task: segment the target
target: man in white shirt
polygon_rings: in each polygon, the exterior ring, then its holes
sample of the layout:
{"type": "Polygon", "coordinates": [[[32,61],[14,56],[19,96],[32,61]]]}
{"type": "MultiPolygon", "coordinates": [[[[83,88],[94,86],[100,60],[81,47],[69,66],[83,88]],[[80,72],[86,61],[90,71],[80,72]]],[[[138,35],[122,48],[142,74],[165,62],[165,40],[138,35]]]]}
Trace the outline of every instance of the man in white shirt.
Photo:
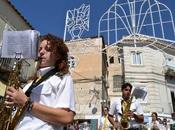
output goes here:
{"type": "MultiPolygon", "coordinates": [[[[126,109],[126,107],[124,107],[125,102],[128,102],[130,99],[132,89],[132,85],[130,83],[126,83],[121,86],[122,93],[122,98],[117,98],[112,104],[109,111],[109,115],[108,118],[111,123],[115,129],[119,129],[120,130],[123,126],[121,124],[121,120],[123,113],[124,109],[126,109]],[[114,120],[114,119],[114,114],[116,118],[116,120],[114,120]]],[[[127,130],[139,130],[139,123],[143,123],[144,119],[143,112],[142,108],[138,100],[132,100],[129,109],[125,114],[129,123],[127,127],[129,127],[129,129],[127,130]]]]}
{"type": "Polygon", "coordinates": [[[100,121],[99,130],[111,130],[112,126],[108,119],[108,114],[109,108],[108,107],[104,107],[103,110],[103,115],[100,119],[100,121]]]}
{"type": "Polygon", "coordinates": [[[73,82],[68,70],[68,48],[64,43],[62,39],[50,34],[41,37],[39,48],[39,67],[37,75],[41,77],[39,81],[35,80],[34,82],[28,84],[24,87],[23,92],[21,89],[18,91],[12,87],[9,87],[7,91],[7,99],[6,104],[10,106],[10,105],[14,105],[18,107],[22,107],[26,106],[26,109],[15,130],[63,130],[63,126],[73,121],[75,113],[75,103],[73,86],[73,82]]]}
{"type": "Polygon", "coordinates": [[[162,130],[170,130],[170,124],[167,123],[167,119],[168,118],[164,117],[162,123],[162,130]]]}

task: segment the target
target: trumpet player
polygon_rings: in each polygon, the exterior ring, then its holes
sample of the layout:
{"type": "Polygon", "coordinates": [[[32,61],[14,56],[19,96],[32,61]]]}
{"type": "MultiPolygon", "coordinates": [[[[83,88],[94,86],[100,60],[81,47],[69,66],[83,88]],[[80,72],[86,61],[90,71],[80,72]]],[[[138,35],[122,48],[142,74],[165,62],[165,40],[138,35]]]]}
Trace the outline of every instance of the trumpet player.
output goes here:
{"type": "Polygon", "coordinates": [[[68,64],[68,49],[61,38],[59,38],[51,34],[48,34],[41,37],[40,42],[38,54],[39,54],[39,68],[37,72],[37,76],[40,79],[36,79],[25,86],[23,90],[21,88],[19,91],[13,88],[14,87],[9,87],[6,93],[7,97],[6,105],[9,106],[13,105],[17,107],[22,107],[26,106],[26,109],[23,114],[19,122],[16,127],[16,130],[63,130],[64,125],[72,122],[75,114],[75,104],[73,86],[73,82],[68,70],[69,65],[68,64]]]}
{"type": "Polygon", "coordinates": [[[121,89],[122,93],[122,97],[121,98],[117,98],[112,104],[109,111],[109,115],[108,118],[111,123],[116,130],[125,130],[123,129],[132,130],[139,130],[140,125],[139,124],[139,123],[143,123],[144,119],[143,112],[142,108],[140,104],[137,100],[132,100],[131,96],[132,86],[130,83],[126,83],[122,85],[121,89]],[[116,118],[116,120],[114,120],[114,115],[116,118]],[[124,122],[123,124],[123,120],[125,120],[124,122]]]}

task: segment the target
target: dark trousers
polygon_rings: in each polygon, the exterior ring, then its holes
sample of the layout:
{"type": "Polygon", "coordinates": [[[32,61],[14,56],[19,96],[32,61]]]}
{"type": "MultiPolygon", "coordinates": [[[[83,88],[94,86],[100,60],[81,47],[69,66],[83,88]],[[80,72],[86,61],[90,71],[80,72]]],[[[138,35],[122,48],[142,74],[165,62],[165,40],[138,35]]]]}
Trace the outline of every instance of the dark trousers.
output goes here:
{"type": "Polygon", "coordinates": [[[129,128],[131,129],[127,129],[130,130],[139,130],[139,128],[129,128]]]}

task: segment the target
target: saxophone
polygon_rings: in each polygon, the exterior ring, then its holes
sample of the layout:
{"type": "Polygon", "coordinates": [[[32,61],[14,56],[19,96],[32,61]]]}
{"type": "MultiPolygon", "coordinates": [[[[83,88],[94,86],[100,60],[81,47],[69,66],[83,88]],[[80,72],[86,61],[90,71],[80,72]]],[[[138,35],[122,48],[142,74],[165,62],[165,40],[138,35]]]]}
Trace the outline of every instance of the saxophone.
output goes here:
{"type": "Polygon", "coordinates": [[[130,108],[132,101],[133,96],[131,96],[131,98],[124,102],[126,102],[126,105],[121,117],[120,124],[121,122],[121,129],[119,130],[126,130],[130,128],[129,120],[130,120],[128,116],[127,115],[127,114],[130,110],[130,108]]]}
{"type": "MultiPolygon", "coordinates": [[[[5,98],[4,98],[0,104],[0,130],[14,130],[17,124],[16,118],[16,114],[18,113],[19,115],[18,111],[14,116],[14,108],[15,108],[14,106],[8,107],[5,105],[5,98]]],[[[19,61],[14,63],[14,65],[11,72],[10,71],[9,80],[8,86],[14,86],[14,88],[18,90],[20,86],[20,82],[19,77],[22,61],[21,60],[19,61]]],[[[6,97],[6,93],[5,95],[4,97],[6,97]]],[[[21,113],[20,116],[22,115],[21,113]]],[[[20,107],[19,109],[21,109],[20,107]]],[[[7,90],[7,87],[6,88],[7,90]]]]}

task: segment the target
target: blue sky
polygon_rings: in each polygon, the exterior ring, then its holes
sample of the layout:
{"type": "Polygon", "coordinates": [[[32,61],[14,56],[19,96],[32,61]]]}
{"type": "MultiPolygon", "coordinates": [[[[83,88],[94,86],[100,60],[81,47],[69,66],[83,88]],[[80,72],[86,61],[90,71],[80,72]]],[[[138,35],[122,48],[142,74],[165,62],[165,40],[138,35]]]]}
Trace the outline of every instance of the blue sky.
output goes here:
{"type": "MultiPolygon", "coordinates": [[[[90,4],[91,11],[90,14],[90,25],[89,32],[85,32],[83,36],[86,37],[90,37],[97,36],[98,34],[98,22],[103,13],[116,1],[114,0],[11,0],[11,1],[19,11],[31,24],[35,29],[41,32],[41,34],[52,33],[58,36],[63,37],[64,33],[65,21],[67,9],[68,10],[76,8],[79,8],[83,3],[87,5],[90,4]]],[[[167,5],[171,10],[174,16],[175,13],[175,9],[173,7],[175,3],[175,1],[173,0],[157,0],[167,5]]]]}

